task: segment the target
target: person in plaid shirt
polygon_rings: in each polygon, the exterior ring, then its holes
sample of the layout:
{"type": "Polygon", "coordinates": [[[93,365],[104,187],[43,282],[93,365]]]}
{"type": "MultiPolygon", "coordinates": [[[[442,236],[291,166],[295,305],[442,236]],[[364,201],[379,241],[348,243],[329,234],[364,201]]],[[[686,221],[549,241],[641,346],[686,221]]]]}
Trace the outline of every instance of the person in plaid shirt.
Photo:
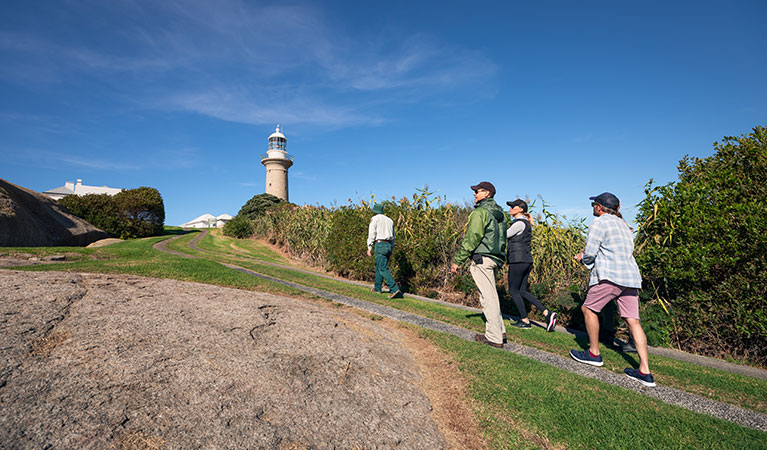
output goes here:
{"type": "Polygon", "coordinates": [[[628,377],[648,386],[655,386],[654,379],[649,369],[647,340],[639,319],[639,307],[638,290],[641,286],[641,276],[633,254],[634,249],[633,232],[619,212],[620,203],[617,197],[608,191],[595,197],[591,197],[594,217],[596,216],[590,227],[584,251],[575,256],[576,260],[583,263],[590,271],[589,289],[582,309],[589,338],[589,349],[584,351],[570,350],[571,357],[579,362],[601,367],[603,363],[599,348],[599,319],[597,315],[605,305],[616,299],[619,311],[629,327],[640,360],[639,369],[626,368],[624,372],[628,377]]]}

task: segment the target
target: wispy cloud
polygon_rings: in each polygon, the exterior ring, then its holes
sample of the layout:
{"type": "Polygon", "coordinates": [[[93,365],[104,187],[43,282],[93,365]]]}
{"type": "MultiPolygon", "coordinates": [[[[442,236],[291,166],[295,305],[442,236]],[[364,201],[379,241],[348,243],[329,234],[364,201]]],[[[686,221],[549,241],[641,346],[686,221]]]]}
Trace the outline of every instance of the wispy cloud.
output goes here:
{"type": "Polygon", "coordinates": [[[369,40],[347,35],[322,10],[310,5],[264,5],[238,0],[217,2],[195,1],[136,2],[106,3],[91,1],[69,4],[70,12],[65,34],[41,28],[37,30],[0,29],[0,50],[15,63],[0,69],[0,76],[21,83],[38,82],[101,83],[120,101],[130,101],[153,109],[187,111],[237,123],[262,124],[275,122],[312,124],[334,127],[376,125],[386,121],[386,105],[433,99],[437,102],[447,90],[465,89],[474,93],[474,84],[491,85],[498,67],[480,52],[449,43],[434,35],[404,31],[385,33],[371,31],[369,40]],[[96,43],[83,37],[96,33],[103,38],[96,43]]]}
{"type": "Polygon", "coordinates": [[[101,158],[86,154],[72,154],[64,151],[60,153],[34,148],[14,148],[0,147],[0,155],[5,160],[11,163],[39,168],[52,169],[59,169],[63,167],[81,168],[99,170],[122,171],[134,171],[154,169],[161,169],[168,170],[193,168],[201,165],[199,151],[195,149],[157,150],[148,158],[140,158],[137,162],[135,155],[131,157],[101,158]]]}

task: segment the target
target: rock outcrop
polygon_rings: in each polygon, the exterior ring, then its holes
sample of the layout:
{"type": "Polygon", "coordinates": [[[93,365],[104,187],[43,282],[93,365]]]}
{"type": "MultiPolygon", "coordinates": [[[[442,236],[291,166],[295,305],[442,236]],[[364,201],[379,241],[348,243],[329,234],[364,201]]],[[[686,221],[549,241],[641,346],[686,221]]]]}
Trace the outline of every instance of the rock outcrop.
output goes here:
{"type": "Polygon", "coordinates": [[[400,330],[327,304],[313,304],[276,295],[170,280],[159,280],[133,276],[0,270],[0,375],[0,448],[148,449],[153,448],[186,449],[262,448],[269,449],[441,449],[449,446],[432,417],[432,404],[421,388],[423,377],[414,356],[403,342],[406,338],[400,330]]]}
{"type": "Polygon", "coordinates": [[[39,247],[62,246],[85,246],[98,240],[110,237],[108,233],[73,215],[64,208],[51,199],[41,194],[0,179],[0,247],[39,247]]]}

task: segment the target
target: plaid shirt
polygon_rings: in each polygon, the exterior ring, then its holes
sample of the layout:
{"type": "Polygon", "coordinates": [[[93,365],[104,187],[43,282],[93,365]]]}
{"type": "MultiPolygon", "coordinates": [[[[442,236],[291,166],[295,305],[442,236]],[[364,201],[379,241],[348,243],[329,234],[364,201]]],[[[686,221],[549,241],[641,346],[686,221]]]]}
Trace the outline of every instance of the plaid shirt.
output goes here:
{"type": "Polygon", "coordinates": [[[633,254],[634,249],[633,234],[627,223],[622,219],[610,214],[604,214],[592,220],[582,258],[584,265],[591,270],[589,286],[595,285],[601,281],[607,280],[622,287],[641,288],[641,276],[633,254]]]}

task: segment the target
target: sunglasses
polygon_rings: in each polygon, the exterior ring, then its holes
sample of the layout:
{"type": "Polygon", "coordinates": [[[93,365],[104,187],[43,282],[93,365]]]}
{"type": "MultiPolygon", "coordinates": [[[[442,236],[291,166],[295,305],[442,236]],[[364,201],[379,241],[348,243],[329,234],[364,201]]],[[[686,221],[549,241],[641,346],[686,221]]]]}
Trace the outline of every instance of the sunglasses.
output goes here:
{"type": "Polygon", "coordinates": [[[591,205],[593,207],[599,205],[597,202],[592,202],[591,205]]]}

